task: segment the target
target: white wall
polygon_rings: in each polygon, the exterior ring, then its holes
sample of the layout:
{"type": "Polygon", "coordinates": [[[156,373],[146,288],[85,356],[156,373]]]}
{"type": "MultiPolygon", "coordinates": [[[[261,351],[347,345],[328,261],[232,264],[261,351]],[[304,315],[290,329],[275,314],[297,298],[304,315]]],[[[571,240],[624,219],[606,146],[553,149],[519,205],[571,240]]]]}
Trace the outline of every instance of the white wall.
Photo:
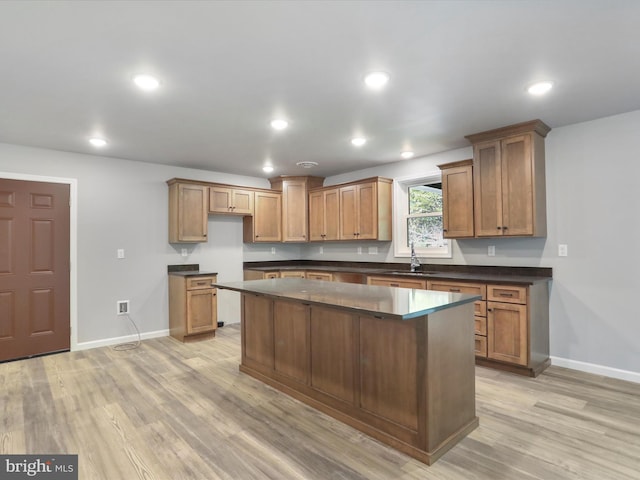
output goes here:
{"type": "MultiPolygon", "coordinates": [[[[640,322],[634,296],[639,293],[640,201],[634,187],[640,176],[640,163],[635,152],[640,124],[640,110],[625,114],[551,130],[546,142],[548,237],[540,239],[473,239],[454,242],[453,259],[422,260],[431,263],[552,267],[554,279],[551,290],[551,352],[555,363],[609,374],[617,368],[640,379],[640,322]],[[561,258],[556,255],[558,243],[568,244],[570,256],[561,258]],[[487,257],[487,245],[496,245],[496,257],[487,257]]],[[[131,299],[132,316],[146,333],[168,328],[166,264],[200,263],[201,267],[218,271],[220,281],[233,281],[242,279],[242,261],[297,259],[368,261],[409,261],[394,258],[391,242],[362,242],[364,254],[356,255],[356,243],[323,244],[325,254],[319,255],[319,244],[301,245],[289,244],[243,245],[241,218],[209,217],[210,242],[188,246],[189,258],[180,257],[181,245],[173,246],[167,243],[167,178],[179,177],[268,188],[268,180],[114,159],[0,144],[0,171],[78,178],[78,333],[80,342],[93,342],[129,334],[127,323],[114,315],[116,299],[131,299]],[[126,259],[116,260],[116,248],[126,249],[126,259]],[[378,246],[378,255],[367,255],[368,246],[378,246]]],[[[472,157],[471,147],[328,178],[326,186],[376,175],[398,178],[434,171],[438,164],[472,157]]],[[[221,292],[219,312],[221,321],[238,322],[240,305],[233,293],[221,292]]]]}

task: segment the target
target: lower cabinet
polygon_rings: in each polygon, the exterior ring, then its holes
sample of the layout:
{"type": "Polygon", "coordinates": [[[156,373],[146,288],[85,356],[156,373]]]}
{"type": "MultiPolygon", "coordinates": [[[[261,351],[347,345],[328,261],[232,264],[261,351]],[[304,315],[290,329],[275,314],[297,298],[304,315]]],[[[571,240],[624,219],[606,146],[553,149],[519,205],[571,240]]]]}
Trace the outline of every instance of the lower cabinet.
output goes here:
{"type": "Polygon", "coordinates": [[[217,327],[217,289],[210,286],[216,282],[217,276],[193,276],[169,275],[169,315],[170,335],[183,342],[215,336],[215,331],[217,327]]]}
{"type": "Polygon", "coordinates": [[[427,289],[434,290],[467,293],[482,295],[483,299],[475,303],[475,351],[477,364],[494,367],[535,376],[545,369],[550,364],[549,353],[548,284],[543,282],[525,286],[497,284],[483,284],[467,282],[437,281],[428,281],[427,289]]]}

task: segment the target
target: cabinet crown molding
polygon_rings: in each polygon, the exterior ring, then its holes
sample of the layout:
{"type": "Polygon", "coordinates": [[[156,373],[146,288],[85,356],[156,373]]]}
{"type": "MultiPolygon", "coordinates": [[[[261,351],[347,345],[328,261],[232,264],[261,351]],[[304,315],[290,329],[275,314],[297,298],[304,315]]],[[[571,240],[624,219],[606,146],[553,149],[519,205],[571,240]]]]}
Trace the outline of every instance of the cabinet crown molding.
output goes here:
{"type": "Polygon", "coordinates": [[[495,129],[465,136],[466,139],[473,144],[502,138],[525,133],[534,132],[544,138],[552,129],[542,121],[538,119],[529,121],[495,129]]]}

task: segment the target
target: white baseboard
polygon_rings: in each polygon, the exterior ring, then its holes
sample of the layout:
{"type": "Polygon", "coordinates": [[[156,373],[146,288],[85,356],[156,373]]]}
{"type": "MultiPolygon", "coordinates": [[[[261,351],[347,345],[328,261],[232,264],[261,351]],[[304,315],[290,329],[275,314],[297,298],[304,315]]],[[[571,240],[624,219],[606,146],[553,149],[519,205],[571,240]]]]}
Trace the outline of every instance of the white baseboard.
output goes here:
{"type": "MultiPolygon", "coordinates": [[[[116,337],[93,341],[78,343],[73,350],[76,351],[108,346],[137,341],[138,337],[134,334],[120,337],[116,337]]],[[[140,337],[143,340],[160,337],[169,336],[169,330],[167,329],[142,333],[140,337]]]]}
{"type": "Polygon", "coordinates": [[[636,372],[618,369],[590,363],[552,356],[551,359],[552,365],[568,368],[589,373],[610,377],[637,383],[640,383],[640,373],[636,372]]]}

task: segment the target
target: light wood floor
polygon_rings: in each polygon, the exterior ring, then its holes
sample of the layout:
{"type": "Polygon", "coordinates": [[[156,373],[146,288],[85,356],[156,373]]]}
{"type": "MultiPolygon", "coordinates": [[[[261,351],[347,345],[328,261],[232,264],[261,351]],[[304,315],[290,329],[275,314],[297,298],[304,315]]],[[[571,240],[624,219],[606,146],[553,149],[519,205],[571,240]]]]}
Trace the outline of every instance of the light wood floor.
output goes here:
{"type": "Polygon", "coordinates": [[[640,385],[550,366],[537,380],[477,367],[477,410],[481,426],[429,468],[239,372],[239,327],[226,325],[213,340],[185,345],[168,338],[144,341],[139,349],[125,352],[103,348],[0,364],[0,453],[78,453],[81,480],[184,479],[212,480],[289,479],[414,479],[471,480],[476,479],[607,480],[640,478],[640,385]]]}

